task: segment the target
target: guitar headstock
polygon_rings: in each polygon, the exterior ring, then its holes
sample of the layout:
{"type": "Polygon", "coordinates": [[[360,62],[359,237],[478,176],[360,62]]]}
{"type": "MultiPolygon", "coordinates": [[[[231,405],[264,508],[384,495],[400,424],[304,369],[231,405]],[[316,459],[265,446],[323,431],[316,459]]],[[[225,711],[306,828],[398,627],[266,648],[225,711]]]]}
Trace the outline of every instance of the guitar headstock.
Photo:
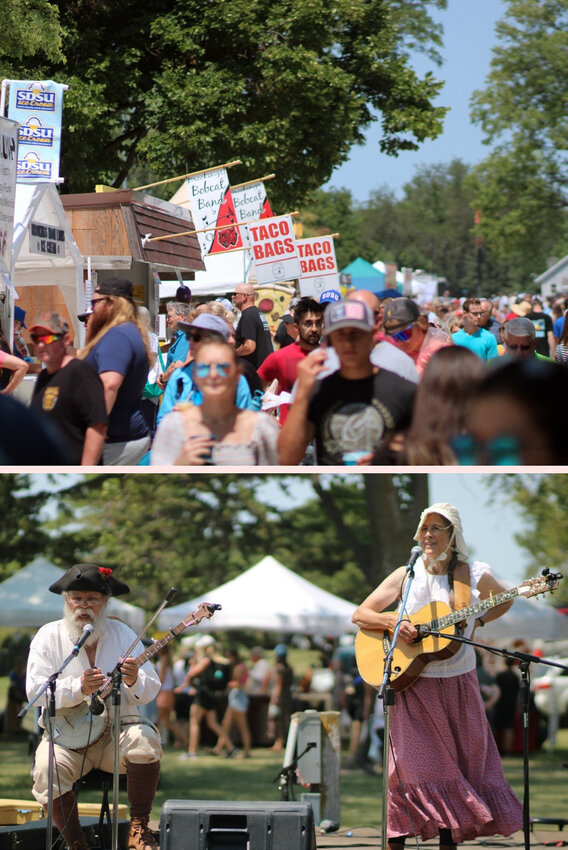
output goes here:
{"type": "Polygon", "coordinates": [[[183,621],[186,626],[198,624],[203,619],[211,619],[216,610],[221,610],[222,605],[214,603],[206,603],[204,602],[199,604],[198,608],[183,621]]]}
{"type": "Polygon", "coordinates": [[[558,572],[555,573],[546,568],[541,575],[523,582],[518,589],[519,595],[527,598],[556,590],[563,575],[558,572]]]}

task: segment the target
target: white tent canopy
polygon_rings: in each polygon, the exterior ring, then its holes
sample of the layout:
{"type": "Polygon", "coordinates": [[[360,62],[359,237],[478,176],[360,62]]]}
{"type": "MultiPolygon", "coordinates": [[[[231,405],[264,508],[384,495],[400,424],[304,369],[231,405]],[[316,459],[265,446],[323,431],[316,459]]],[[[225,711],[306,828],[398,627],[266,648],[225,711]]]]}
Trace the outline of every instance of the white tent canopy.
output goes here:
{"type": "MultiPolygon", "coordinates": [[[[0,584],[0,623],[4,627],[38,628],[44,624],[61,618],[63,605],[61,596],[49,591],[49,586],[60,578],[64,572],[42,556],[36,558],[29,564],[0,584]]],[[[108,612],[124,621],[138,633],[146,622],[146,616],[144,610],[116,598],[110,598],[108,612]]]]}
{"type": "Polygon", "coordinates": [[[522,638],[532,640],[539,639],[545,641],[568,639],[568,616],[564,615],[540,599],[532,598],[517,597],[512,606],[503,616],[494,621],[488,623],[486,627],[476,633],[475,639],[484,642],[486,638],[494,643],[498,640],[522,638]]]}
{"type": "Polygon", "coordinates": [[[332,637],[356,630],[350,620],[356,605],[321,589],[285,567],[270,555],[237,577],[191,601],[164,610],[159,617],[158,626],[163,630],[176,625],[202,601],[221,604],[223,609],[216,613],[211,620],[202,620],[199,628],[214,631],[249,629],[287,633],[316,634],[332,637]]]}

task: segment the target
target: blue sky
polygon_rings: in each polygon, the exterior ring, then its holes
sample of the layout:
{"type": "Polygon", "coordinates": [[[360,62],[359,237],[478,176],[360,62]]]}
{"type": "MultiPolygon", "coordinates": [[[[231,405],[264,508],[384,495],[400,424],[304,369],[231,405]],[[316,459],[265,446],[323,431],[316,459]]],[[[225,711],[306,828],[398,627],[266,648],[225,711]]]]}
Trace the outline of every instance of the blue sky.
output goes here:
{"type": "Polygon", "coordinates": [[[491,51],[496,42],[494,30],[496,21],[505,15],[506,0],[448,0],[448,9],[432,15],[444,25],[443,65],[439,67],[418,56],[413,64],[420,74],[430,69],[436,77],[446,82],[436,104],[451,107],[451,111],[446,115],[443,132],[436,140],[423,143],[418,151],[403,152],[396,158],[381,154],[378,147],[379,126],[376,122],[367,132],[367,144],[353,148],[348,162],[336,169],[325,188],[348,188],[357,202],[365,202],[372,191],[384,185],[401,196],[401,187],[411,180],[418,166],[446,163],[457,157],[472,166],[487,156],[489,148],[482,144],[482,134],[480,128],[471,124],[469,118],[469,100],[474,90],[482,88],[490,69],[491,51]]]}

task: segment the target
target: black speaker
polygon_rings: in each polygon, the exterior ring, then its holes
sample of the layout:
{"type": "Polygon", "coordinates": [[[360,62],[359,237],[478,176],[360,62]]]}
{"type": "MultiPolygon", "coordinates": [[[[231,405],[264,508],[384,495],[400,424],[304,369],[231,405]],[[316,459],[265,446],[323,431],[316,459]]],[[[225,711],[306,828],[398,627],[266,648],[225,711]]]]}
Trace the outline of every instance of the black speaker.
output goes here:
{"type": "Polygon", "coordinates": [[[162,806],[160,821],[160,850],[316,850],[314,819],[311,804],[300,802],[274,802],[169,800],[162,806]]]}

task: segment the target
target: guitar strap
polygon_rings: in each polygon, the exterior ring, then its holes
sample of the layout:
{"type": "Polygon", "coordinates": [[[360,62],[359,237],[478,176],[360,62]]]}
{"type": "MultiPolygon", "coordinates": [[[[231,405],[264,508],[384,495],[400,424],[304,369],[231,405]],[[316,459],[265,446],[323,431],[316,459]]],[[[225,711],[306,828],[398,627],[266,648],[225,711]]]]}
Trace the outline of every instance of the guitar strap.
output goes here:
{"type": "Polygon", "coordinates": [[[457,611],[470,605],[471,597],[471,577],[469,564],[460,561],[455,567],[453,579],[453,609],[457,611]]]}

